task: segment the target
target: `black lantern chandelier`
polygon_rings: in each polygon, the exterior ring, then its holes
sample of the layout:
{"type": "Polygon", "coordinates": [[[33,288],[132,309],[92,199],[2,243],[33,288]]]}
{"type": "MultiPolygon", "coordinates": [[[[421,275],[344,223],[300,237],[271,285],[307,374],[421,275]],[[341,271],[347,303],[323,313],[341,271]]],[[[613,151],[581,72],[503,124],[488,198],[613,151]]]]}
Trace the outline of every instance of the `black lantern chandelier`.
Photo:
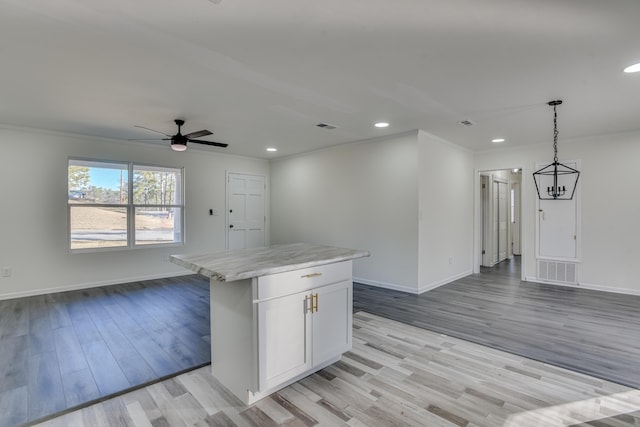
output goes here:
{"type": "Polygon", "coordinates": [[[556,107],[562,104],[561,99],[547,103],[553,107],[554,115],[554,134],[553,138],[554,142],[554,158],[552,163],[534,172],[533,175],[539,200],[569,200],[573,199],[577,185],[578,179],[580,175],[579,171],[558,161],[557,148],[558,133],[557,126],[557,116],[556,107]]]}

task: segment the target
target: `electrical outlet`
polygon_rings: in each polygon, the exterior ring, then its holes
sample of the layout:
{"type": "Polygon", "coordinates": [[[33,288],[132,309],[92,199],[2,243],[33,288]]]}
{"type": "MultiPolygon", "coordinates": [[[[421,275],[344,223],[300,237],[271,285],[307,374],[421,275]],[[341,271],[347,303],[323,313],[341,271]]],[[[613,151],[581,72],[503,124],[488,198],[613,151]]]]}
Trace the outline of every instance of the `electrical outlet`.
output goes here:
{"type": "Polygon", "coordinates": [[[11,272],[11,267],[2,267],[2,277],[11,277],[12,271],[11,272]]]}
{"type": "Polygon", "coordinates": [[[170,255],[163,255],[162,258],[162,260],[167,262],[170,261],[169,256],[170,255]]]}
{"type": "Polygon", "coordinates": [[[452,264],[453,262],[453,257],[449,257],[449,264],[452,264]]]}

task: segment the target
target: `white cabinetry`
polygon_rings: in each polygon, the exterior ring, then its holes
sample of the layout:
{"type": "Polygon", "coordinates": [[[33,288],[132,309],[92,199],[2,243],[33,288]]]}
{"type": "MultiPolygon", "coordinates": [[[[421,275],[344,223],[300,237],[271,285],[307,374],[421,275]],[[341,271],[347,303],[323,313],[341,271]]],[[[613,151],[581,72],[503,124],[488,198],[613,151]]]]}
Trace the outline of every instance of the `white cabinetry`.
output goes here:
{"type": "Polygon", "coordinates": [[[212,370],[215,377],[246,404],[250,404],[295,381],[339,360],[342,354],[352,348],[352,260],[336,263],[230,282],[211,281],[212,370]]]}
{"type": "Polygon", "coordinates": [[[317,298],[317,309],[312,316],[312,328],[313,332],[312,359],[314,365],[318,365],[351,349],[352,343],[352,281],[346,281],[323,287],[316,290],[317,298]]]}
{"type": "Polygon", "coordinates": [[[257,328],[259,376],[258,387],[260,391],[269,389],[338,357],[351,348],[352,302],[351,261],[344,263],[336,264],[274,275],[259,279],[257,293],[269,299],[257,300],[257,328]],[[291,293],[294,289],[303,291],[291,293]]]}
{"type": "Polygon", "coordinates": [[[284,296],[258,303],[258,350],[259,372],[259,390],[265,390],[275,386],[310,369],[312,365],[311,352],[311,331],[310,314],[306,312],[305,308],[309,293],[303,292],[284,296]]]}

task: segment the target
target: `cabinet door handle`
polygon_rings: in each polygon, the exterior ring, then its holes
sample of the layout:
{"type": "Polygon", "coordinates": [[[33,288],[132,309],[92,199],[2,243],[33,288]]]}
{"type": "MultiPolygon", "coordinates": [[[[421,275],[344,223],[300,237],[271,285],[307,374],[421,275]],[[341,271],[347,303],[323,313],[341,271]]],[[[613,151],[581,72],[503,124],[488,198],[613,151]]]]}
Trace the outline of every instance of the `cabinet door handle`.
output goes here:
{"type": "Polygon", "coordinates": [[[308,295],[306,296],[305,297],[305,313],[309,312],[312,313],[313,313],[313,295],[308,295]]]}
{"type": "Polygon", "coordinates": [[[318,293],[314,294],[313,294],[305,296],[305,303],[304,301],[305,306],[304,311],[305,309],[305,313],[308,312],[312,313],[312,314],[318,311],[318,293]]]}
{"type": "Polygon", "coordinates": [[[309,278],[318,277],[322,275],[322,273],[313,273],[309,274],[301,276],[301,278],[309,278]]]}

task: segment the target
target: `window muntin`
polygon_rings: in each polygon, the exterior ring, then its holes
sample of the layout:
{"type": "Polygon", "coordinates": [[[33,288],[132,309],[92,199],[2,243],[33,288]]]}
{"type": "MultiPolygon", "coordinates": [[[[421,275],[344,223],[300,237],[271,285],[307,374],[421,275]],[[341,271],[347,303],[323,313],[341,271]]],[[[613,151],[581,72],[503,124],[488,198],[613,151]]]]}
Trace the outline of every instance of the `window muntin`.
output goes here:
{"type": "Polygon", "coordinates": [[[68,159],[68,172],[69,248],[74,251],[130,248],[153,245],[181,244],[183,240],[183,170],[178,168],[89,160],[68,159]]]}

